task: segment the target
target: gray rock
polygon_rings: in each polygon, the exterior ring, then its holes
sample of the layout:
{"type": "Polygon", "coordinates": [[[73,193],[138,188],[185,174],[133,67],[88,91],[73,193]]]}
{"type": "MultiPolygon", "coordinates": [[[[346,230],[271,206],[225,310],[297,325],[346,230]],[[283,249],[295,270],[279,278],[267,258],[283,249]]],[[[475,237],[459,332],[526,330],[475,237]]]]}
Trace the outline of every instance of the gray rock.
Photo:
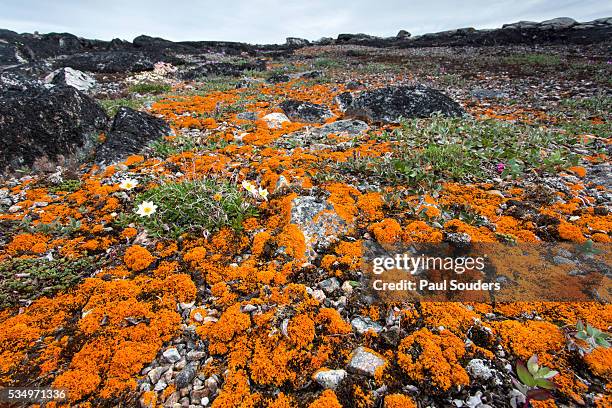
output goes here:
{"type": "Polygon", "coordinates": [[[92,98],[72,87],[43,85],[38,82],[24,80],[20,83],[18,78],[4,81],[5,75],[0,83],[0,130],[3,146],[0,150],[0,172],[26,167],[45,167],[40,170],[56,170],[56,165],[78,161],[90,154],[94,147],[94,141],[99,134],[107,130],[108,118],[104,110],[92,98]]]}
{"type": "Polygon", "coordinates": [[[396,36],[396,38],[402,40],[407,39],[411,37],[411,33],[406,30],[400,30],[396,36]]]}
{"type": "Polygon", "coordinates": [[[319,282],[319,286],[327,293],[329,294],[340,288],[340,284],[337,278],[333,277],[332,277],[319,282]]]}
{"type": "Polygon", "coordinates": [[[309,127],[302,131],[294,132],[278,139],[275,144],[281,147],[290,148],[305,146],[311,146],[319,144],[327,148],[331,148],[338,142],[327,139],[331,135],[345,136],[351,138],[359,136],[369,130],[369,126],[365,122],[358,120],[352,120],[341,120],[326,124],[319,127],[309,127]]]}
{"type": "Polygon", "coordinates": [[[309,45],[311,43],[306,39],[294,37],[287,37],[286,40],[286,45],[288,46],[292,46],[301,47],[309,45]]]}
{"type": "Polygon", "coordinates": [[[312,123],[321,123],[333,116],[333,114],[330,109],[326,106],[303,101],[293,100],[286,100],[281,103],[280,107],[289,119],[293,121],[312,123]]]}
{"type": "Polygon", "coordinates": [[[566,17],[560,17],[558,18],[542,21],[539,26],[544,29],[553,29],[557,30],[570,28],[577,24],[576,20],[566,17]]]}
{"type": "Polygon", "coordinates": [[[324,369],[317,371],[313,377],[317,383],[326,389],[336,389],[345,378],[347,376],[347,372],[343,369],[335,370],[329,370],[324,369]]]}
{"type": "Polygon", "coordinates": [[[487,380],[491,379],[494,375],[495,371],[486,365],[484,361],[480,359],[472,359],[467,366],[467,370],[471,377],[476,379],[487,380]]]}
{"type": "Polygon", "coordinates": [[[57,85],[64,85],[73,87],[80,91],[86,92],[96,86],[96,80],[92,77],[82,72],[69,67],[65,67],[57,70],[45,77],[45,82],[57,85]]]}
{"type": "Polygon", "coordinates": [[[386,360],[379,355],[362,347],[359,347],[353,351],[347,369],[349,372],[372,377],[375,375],[376,370],[386,364],[386,360]]]}
{"type": "Polygon", "coordinates": [[[348,232],[352,227],[335,212],[333,205],[326,200],[311,196],[301,196],[296,198],[292,201],[291,218],[291,223],[297,225],[301,230],[305,237],[307,248],[307,255],[308,259],[313,260],[316,256],[316,251],[317,247],[327,247],[332,243],[337,241],[338,237],[348,232]]]}
{"type": "Polygon", "coordinates": [[[136,111],[127,107],[121,107],[114,117],[110,132],[108,133],[105,142],[96,150],[96,162],[108,164],[122,159],[130,155],[138,152],[148,144],[164,136],[172,135],[172,131],[166,122],[147,113],[136,111]]]}
{"type": "Polygon", "coordinates": [[[162,375],[163,374],[168,370],[168,366],[162,366],[151,369],[147,374],[149,379],[152,384],[156,384],[160,379],[162,375]]]}
{"type": "Polygon", "coordinates": [[[353,97],[345,112],[345,116],[380,123],[399,123],[402,118],[419,118],[428,117],[432,114],[438,112],[447,116],[461,116],[465,113],[460,105],[441,92],[428,87],[417,87],[400,86],[383,88],[371,91],[365,91],[353,97]]]}
{"type": "Polygon", "coordinates": [[[176,347],[172,347],[167,349],[162,353],[164,358],[169,362],[172,363],[178,362],[181,358],[181,356],[179,352],[176,347]]]}
{"type": "Polygon", "coordinates": [[[184,369],[179,372],[175,379],[175,383],[178,388],[183,388],[189,385],[196,375],[198,367],[198,362],[192,362],[187,364],[184,369]]]}
{"type": "Polygon", "coordinates": [[[187,354],[187,360],[190,361],[199,361],[206,358],[206,353],[203,351],[197,351],[193,350],[195,351],[189,351],[187,354]]]}
{"type": "Polygon", "coordinates": [[[466,233],[446,233],[445,240],[456,247],[461,248],[468,247],[471,242],[471,236],[466,233]]]}
{"type": "Polygon", "coordinates": [[[383,330],[382,326],[368,317],[358,316],[351,320],[351,323],[353,330],[360,334],[364,334],[370,331],[372,331],[378,334],[383,330]]]}
{"type": "Polygon", "coordinates": [[[257,112],[247,111],[245,112],[241,112],[237,114],[237,118],[243,120],[245,120],[254,121],[258,119],[258,114],[257,112]]]}
{"type": "Polygon", "coordinates": [[[155,384],[154,389],[154,390],[159,392],[160,391],[164,390],[168,386],[165,380],[163,379],[161,379],[155,384]]]}

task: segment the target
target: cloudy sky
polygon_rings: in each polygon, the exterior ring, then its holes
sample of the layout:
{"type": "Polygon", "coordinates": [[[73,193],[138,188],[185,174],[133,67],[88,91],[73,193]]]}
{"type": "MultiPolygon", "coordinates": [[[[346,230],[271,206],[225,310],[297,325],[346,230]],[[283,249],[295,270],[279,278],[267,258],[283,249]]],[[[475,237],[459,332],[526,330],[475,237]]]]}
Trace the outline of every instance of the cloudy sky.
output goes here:
{"type": "Polygon", "coordinates": [[[174,40],[223,40],[256,43],[282,43],[288,35],[314,40],[324,36],[336,37],[339,33],[361,32],[383,36],[395,35],[400,29],[406,29],[414,35],[462,27],[494,28],[506,23],[522,20],[538,21],[566,15],[582,22],[601,17],[612,16],[612,1],[606,0],[353,0],[190,0],[54,0],[0,0],[0,27],[19,32],[69,32],[83,37],[109,40],[116,37],[129,40],[142,33],[174,40]]]}

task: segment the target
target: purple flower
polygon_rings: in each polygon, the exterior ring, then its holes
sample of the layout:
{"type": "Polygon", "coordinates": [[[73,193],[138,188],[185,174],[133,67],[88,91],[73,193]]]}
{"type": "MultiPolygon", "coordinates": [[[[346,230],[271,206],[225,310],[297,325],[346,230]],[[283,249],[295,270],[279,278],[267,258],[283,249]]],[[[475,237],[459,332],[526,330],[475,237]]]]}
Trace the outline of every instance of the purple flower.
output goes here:
{"type": "Polygon", "coordinates": [[[506,165],[503,163],[499,163],[496,165],[496,169],[498,173],[502,173],[505,169],[506,165]]]}

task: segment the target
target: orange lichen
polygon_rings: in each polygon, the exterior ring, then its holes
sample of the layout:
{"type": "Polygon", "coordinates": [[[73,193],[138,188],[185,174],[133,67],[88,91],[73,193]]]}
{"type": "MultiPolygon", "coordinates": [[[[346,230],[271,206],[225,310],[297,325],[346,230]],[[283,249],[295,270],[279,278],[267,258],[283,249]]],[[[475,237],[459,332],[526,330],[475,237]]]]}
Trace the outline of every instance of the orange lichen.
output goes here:
{"type": "Polygon", "coordinates": [[[315,336],[315,329],[314,322],[306,315],[298,315],[292,319],[289,323],[287,331],[290,340],[298,347],[304,347],[312,342],[315,336]]]}
{"type": "Polygon", "coordinates": [[[449,331],[445,330],[438,335],[434,334],[427,329],[420,329],[403,339],[399,346],[397,358],[398,364],[413,381],[428,381],[434,387],[445,392],[452,387],[470,384],[466,370],[460,365],[460,360],[465,354],[465,345],[462,340],[449,331]]]}
{"type": "Polygon", "coordinates": [[[382,244],[388,244],[397,243],[401,238],[402,230],[400,224],[394,219],[389,219],[387,218],[380,222],[371,225],[370,229],[373,233],[377,241],[382,244]]]}
{"type": "Polygon", "coordinates": [[[391,394],[384,397],[384,408],[417,408],[416,404],[415,404],[413,399],[407,396],[400,394],[391,394]]]}
{"type": "Polygon", "coordinates": [[[331,390],[325,390],[319,397],[308,406],[308,408],[342,408],[342,406],[338,400],[336,394],[331,390]]]}
{"type": "Polygon", "coordinates": [[[134,245],[126,250],[124,257],[124,262],[131,270],[136,271],[141,271],[147,268],[155,259],[147,249],[139,245],[134,245]]]}
{"type": "Polygon", "coordinates": [[[561,222],[558,227],[558,231],[559,237],[565,240],[578,242],[582,242],[586,241],[586,239],[581,231],[579,227],[566,222],[561,222]]]}

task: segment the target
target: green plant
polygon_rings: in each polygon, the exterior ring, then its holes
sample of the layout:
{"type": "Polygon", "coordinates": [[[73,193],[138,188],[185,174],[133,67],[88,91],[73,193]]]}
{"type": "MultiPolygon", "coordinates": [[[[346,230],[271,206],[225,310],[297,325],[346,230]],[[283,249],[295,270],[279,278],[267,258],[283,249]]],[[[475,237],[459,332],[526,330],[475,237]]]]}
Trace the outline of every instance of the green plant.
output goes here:
{"type": "Polygon", "coordinates": [[[92,256],[76,259],[63,258],[50,260],[46,258],[30,259],[14,259],[0,262],[0,309],[19,305],[20,303],[29,302],[41,296],[51,296],[56,293],[67,289],[75,285],[82,279],[91,275],[101,266],[101,262],[92,256]]]}
{"type": "Polygon", "coordinates": [[[584,323],[579,319],[576,326],[576,332],[575,337],[587,343],[589,349],[584,349],[582,350],[588,353],[597,347],[610,348],[610,335],[593,327],[587,323],[585,327],[584,323]]]}
{"type": "Polygon", "coordinates": [[[516,362],[516,373],[519,379],[512,378],[513,384],[516,388],[524,397],[521,401],[513,401],[513,406],[516,406],[516,404],[522,402],[524,408],[529,407],[529,400],[544,400],[551,397],[550,390],[557,388],[550,380],[559,373],[546,367],[540,367],[538,363],[538,359],[537,355],[533,355],[526,364],[520,360],[516,362]]]}
{"type": "Polygon", "coordinates": [[[535,54],[520,54],[512,55],[502,58],[502,60],[504,63],[516,65],[525,65],[548,66],[559,66],[562,62],[561,57],[557,55],[549,54],[533,53],[535,54]]]}
{"type": "Polygon", "coordinates": [[[59,184],[50,188],[49,190],[53,193],[64,192],[74,192],[80,189],[82,184],[80,180],[77,180],[73,179],[71,180],[65,180],[63,181],[59,184]]]}
{"type": "Polygon", "coordinates": [[[128,87],[128,93],[149,94],[158,94],[168,92],[173,88],[168,84],[163,83],[147,82],[141,82],[143,83],[134,84],[128,87]]]}
{"type": "Polygon", "coordinates": [[[157,236],[168,236],[176,238],[185,233],[206,234],[224,227],[230,227],[234,229],[241,229],[243,220],[257,215],[256,208],[248,200],[245,192],[234,184],[214,179],[200,179],[177,182],[168,182],[138,195],[135,202],[141,204],[146,201],[154,203],[157,207],[155,212],[147,217],[138,217],[132,214],[132,219],[145,227],[150,235],[157,236]]]}
{"type": "Polygon", "coordinates": [[[105,110],[107,114],[111,117],[113,117],[121,107],[128,107],[136,110],[140,109],[144,106],[145,100],[138,98],[120,98],[116,99],[102,99],[98,101],[105,110]]]}
{"type": "Polygon", "coordinates": [[[390,154],[374,158],[355,157],[335,166],[348,171],[359,170],[361,176],[366,175],[381,179],[391,184],[402,183],[423,188],[437,188],[442,181],[476,182],[490,179],[499,176],[499,165],[503,162],[503,176],[519,176],[530,170],[549,172],[576,164],[577,157],[570,148],[577,143],[576,137],[567,133],[535,126],[492,120],[480,120],[468,118],[450,118],[439,115],[434,115],[429,118],[402,121],[399,128],[393,131],[369,136],[390,142],[394,148],[390,154]]]}

